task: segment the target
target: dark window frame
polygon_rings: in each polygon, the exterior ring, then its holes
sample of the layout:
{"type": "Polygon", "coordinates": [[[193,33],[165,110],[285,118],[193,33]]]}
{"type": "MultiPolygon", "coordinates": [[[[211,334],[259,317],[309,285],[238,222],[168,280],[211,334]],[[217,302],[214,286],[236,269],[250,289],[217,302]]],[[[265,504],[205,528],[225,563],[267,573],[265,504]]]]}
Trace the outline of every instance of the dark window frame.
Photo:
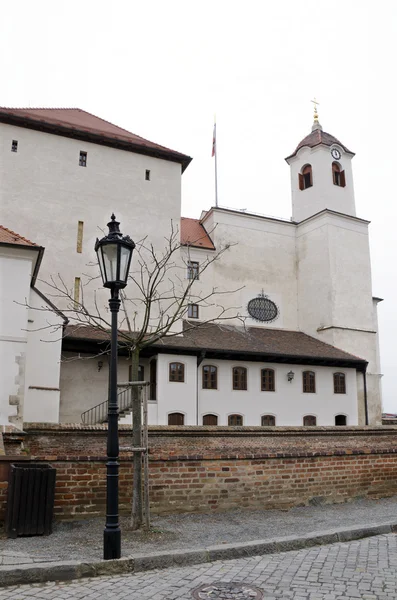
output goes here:
{"type": "Polygon", "coordinates": [[[298,175],[298,177],[299,189],[302,191],[309,188],[313,186],[313,177],[312,166],[309,164],[307,164],[302,167],[301,171],[298,175]]]}
{"type": "Polygon", "coordinates": [[[268,368],[264,368],[262,369],[261,370],[261,391],[275,392],[275,370],[273,369],[268,368]]]}
{"type": "Polygon", "coordinates": [[[345,171],[343,170],[342,169],[340,164],[336,162],[332,162],[332,172],[333,184],[337,186],[338,187],[345,187],[346,185],[345,171]]]}
{"type": "Polygon", "coordinates": [[[168,412],[167,421],[169,426],[184,426],[185,424],[185,416],[184,414],[177,411],[169,413],[168,412]],[[170,420],[174,420],[180,420],[183,422],[179,423],[170,423],[170,420]]]}
{"type": "Polygon", "coordinates": [[[84,167],[88,166],[87,165],[87,152],[85,151],[80,151],[79,158],[79,166],[84,167]]]}
{"type": "Polygon", "coordinates": [[[190,280],[194,279],[195,280],[199,280],[199,262],[197,261],[188,261],[187,266],[187,278],[190,280]]]}
{"type": "Polygon", "coordinates": [[[228,415],[228,426],[243,426],[243,421],[244,423],[243,416],[244,415],[242,415],[234,413],[230,415],[228,415]],[[237,423],[232,423],[232,421],[237,421],[235,422],[237,423]],[[236,422],[239,421],[240,420],[241,422],[236,422]]]}
{"type": "Polygon", "coordinates": [[[303,418],[303,426],[309,427],[307,426],[317,426],[317,417],[314,415],[305,415],[303,418]]]}
{"type": "Polygon", "coordinates": [[[334,394],[346,394],[346,377],[345,373],[341,372],[337,372],[333,373],[333,378],[334,394]]]}
{"type": "Polygon", "coordinates": [[[208,413],[208,414],[203,415],[202,421],[203,421],[203,426],[217,426],[218,424],[218,416],[212,413],[208,413]],[[206,423],[204,422],[206,419],[209,420],[216,420],[216,422],[214,423],[206,423]]]}
{"type": "Polygon", "coordinates": [[[232,386],[233,390],[242,391],[247,391],[248,385],[247,386],[248,376],[248,371],[246,367],[239,366],[237,367],[232,367],[232,386]]]}
{"type": "Polygon", "coordinates": [[[150,181],[151,170],[147,169],[145,171],[145,179],[146,181],[150,181]]]}
{"type": "Polygon", "coordinates": [[[12,152],[17,152],[18,150],[18,140],[12,140],[11,149],[12,152]]]}
{"type": "Polygon", "coordinates": [[[185,364],[177,361],[174,361],[169,363],[169,382],[185,383],[185,364]]]}
{"type": "Polygon", "coordinates": [[[217,374],[218,370],[217,366],[208,364],[209,365],[203,365],[202,370],[202,389],[218,390],[217,382],[218,380],[217,374]],[[211,370],[214,369],[214,371],[211,370]]]}
{"type": "Polygon", "coordinates": [[[188,305],[188,318],[197,319],[199,318],[199,305],[193,303],[188,305]]]}
{"type": "Polygon", "coordinates": [[[339,414],[335,415],[335,426],[347,426],[347,416],[343,414],[339,414]],[[344,423],[337,423],[337,419],[339,418],[342,418],[344,421],[344,423]]]}
{"type": "Polygon", "coordinates": [[[313,371],[304,371],[302,374],[302,385],[303,393],[316,393],[316,381],[315,372],[313,371]]]}
{"type": "Polygon", "coordinates": [[[275,415],[267,414],[261,416],[261,426],[276,426],[276,419],[275,415]],[[271,423],[264,423],[264,420],[274,421],[271,423]]]}

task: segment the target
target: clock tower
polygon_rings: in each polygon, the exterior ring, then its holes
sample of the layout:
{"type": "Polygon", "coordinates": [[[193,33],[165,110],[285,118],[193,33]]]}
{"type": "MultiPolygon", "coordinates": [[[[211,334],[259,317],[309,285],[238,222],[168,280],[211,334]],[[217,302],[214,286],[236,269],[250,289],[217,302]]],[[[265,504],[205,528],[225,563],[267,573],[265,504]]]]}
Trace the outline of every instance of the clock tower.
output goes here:
{"type": "Polygon", "coordinates": [[[352,216],[356,216],[355,207],[352,167],[351,162],[354,154],[334,136],[325,132],[319,122],[316,108],[315,107],[312,131],[298,145],[293,153],[284,160],[290,165],[292,198],[292,221],[300,222],[315,214],[327,209],[352,216]]]}

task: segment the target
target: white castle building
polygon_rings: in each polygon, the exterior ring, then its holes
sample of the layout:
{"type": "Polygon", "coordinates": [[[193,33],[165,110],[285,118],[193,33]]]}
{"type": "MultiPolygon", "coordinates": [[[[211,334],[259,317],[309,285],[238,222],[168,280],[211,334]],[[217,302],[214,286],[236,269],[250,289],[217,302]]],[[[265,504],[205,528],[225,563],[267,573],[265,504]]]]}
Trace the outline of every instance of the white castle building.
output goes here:
{"type": "MultiPolygon", "coordinates": [[[[184,278],[197,277],[197,293],[204,298],[214,288],[228,293],[221,299],[226,311],[235,310],[235,318],[217,322],[215,305],[192,302],[185,322],[178,325],[179,334],[162,339],[140,352],[141,377],[150,380],[149,417],[150,424],[318,426],[381,424],[381,397],[377,305],[380,299],[372,296],[368,222],[356,216],[352,166],[353,152],[331,135],[323,131],[316,115],[312,130],[286,159],[291,172],[292,216],[289,221],[216,207],[202,213],[199,219],[181,219],[181,177],[191,158],[146,140],[79,109],[4,109],[0,110],[0,308],[0,345],[3,369],[0,378],[0,423],[47,422],[80,422],[82,413],[106,400],[108,371],[105,334],[91,326],[73,327],[62,316],[63,302],[50,294],[48,283],[60,273],[65,286],[79,296],[84,273],[98,274],[94,246],[100,228],[104,228],[113,209],[123,230],[136,240],[145,235],[156,250],[162,248],[171,223],[179,223],[182,246],[179,259],[184,278]],[[200,265],[226,245],[228,249],[201,274],[200,265]],[[63,334],[47,325],[63,323],[63,334]],[[193,329],[187,324],[215,320],[193,329]]],[[[121,347],[119,359],[119,380],[128,381],[130,360],[121,347]]],[[[104,305],[107,291],[99,297],[104,305]]],[[[94,297],[86,297],[90,307],[94,297]]]]}

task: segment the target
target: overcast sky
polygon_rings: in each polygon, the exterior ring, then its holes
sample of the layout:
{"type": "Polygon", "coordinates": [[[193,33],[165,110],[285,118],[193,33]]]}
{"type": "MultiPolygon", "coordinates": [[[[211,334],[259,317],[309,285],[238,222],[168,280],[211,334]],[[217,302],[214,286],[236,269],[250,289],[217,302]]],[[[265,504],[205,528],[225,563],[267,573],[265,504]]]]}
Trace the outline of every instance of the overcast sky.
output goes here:
{"type": "Polygon", "coordinates": [[[141,136],[188,154],[194,159],[183,176],[182,215],[195,217],[214,203],[214,164],[211,155],[213,119],[216,111],[218,138],[219,204],[289,219],[291,212],[289,168],[283,159],[312,128],[312,99],[315,95],[320,102],[319,111],[321,125],[357,154],[353,161],[357,215],[373,222],[370,227],[374,294],[386,299],[379,307],[384,410],[397,412],[395,344],[397,333],[395,310],[397,245],[396,162],[396,125],[397,1],[345,0],[341,2],[301,0],[248,0],[238,2],[231,0],[115,0],[111,3],[100,0],[75,1],[17,0],[2,3],[0,26],[0,60],[1,86],[0,105],[20,107],[80,107],[141,136]]]}

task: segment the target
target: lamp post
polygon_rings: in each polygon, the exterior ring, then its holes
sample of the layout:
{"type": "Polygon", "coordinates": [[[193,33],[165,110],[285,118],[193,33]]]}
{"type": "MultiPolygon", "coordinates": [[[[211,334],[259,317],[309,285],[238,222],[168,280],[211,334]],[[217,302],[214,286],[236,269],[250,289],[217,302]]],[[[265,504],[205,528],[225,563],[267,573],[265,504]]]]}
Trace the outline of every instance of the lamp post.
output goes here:
{"type": "Polygon", "coordinates": [[[118,504],[119,462],[118,411],[117,388],[117,334],[118,326],[117,317],[120,307],[119,290],[124,288],[127,284],[129,269],[135,244],[129,236],[124,236],[120,233],[119,225],[113,213],[108,224],[109,232],[104,238],[96,240],[95,248],[99,264],[104,287],[111,289],[109,304],[111,315],[111,347],[109,379],[108,420],[107,453],[107,460],[106,464],[107,472],[106,487],[107,491],[106,508],[106,523],[104,531],[104,559],[116,559],[121,557],[121,533],[119,525],[118,504]]]}

